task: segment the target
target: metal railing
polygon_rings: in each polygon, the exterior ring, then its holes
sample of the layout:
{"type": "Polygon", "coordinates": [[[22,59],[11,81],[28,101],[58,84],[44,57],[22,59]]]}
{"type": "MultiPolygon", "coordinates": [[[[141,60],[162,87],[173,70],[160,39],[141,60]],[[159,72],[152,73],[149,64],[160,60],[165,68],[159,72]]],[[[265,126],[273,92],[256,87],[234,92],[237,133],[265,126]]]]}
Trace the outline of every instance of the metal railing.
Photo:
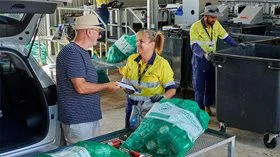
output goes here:
{"type": "Polygon", "coordinates": [[[134,28],[131,28],[128,24],[128,12],[130,12],[133,16],[134,17],[141,23],[142,28],[146,27],[145,26],[144,22],[139,18],[133,10],[134,9],[138,9],[140,8],[130,7],[129,8],[125,8],[125,31],[127,35],[128,33],[128,29],[129,29],[135,34],[137,33],[132,29],[134,28]]]}
{"type": "Polygon", "coordinates": [[[120,38],[122,34],[122,27],[123,29],[121,17],[122,11],[120,8],[110,8],[109,11],[110,15],[109,20],[110,21],[108,25],[110,30],[110,36],[113,36],[114,34],[113,26],[114,27],[118,28],[117,29],[117,38],[120,38]],[[116,23],[116,24],[114,23],[115,21],[116,23]],[[116,16],[113,16],[114,15],[116,16]]]}
{"type": "MultiPolygon", "coordinates": [[[[102,19],[96,12],[94,9],[88,8],[73,8],[63,7],[59,7],[57,8],[58,12],[58,20],[60,24],[62,23],[61,14],[61,10],[76,11],[86,11],[92,14],[95,14],[99,20],[103,25],[105,30],[105,39],[104,43],[105,51],[105,55],[107,58],[108,42],[108,37],[107,33],[108,34],[107,30],[108,27],[102,19]]],[[[100,46],[99,44],[100,49],[99,53],[99,57],[102,57],[102,42],[100,42],[100,46]]]]}

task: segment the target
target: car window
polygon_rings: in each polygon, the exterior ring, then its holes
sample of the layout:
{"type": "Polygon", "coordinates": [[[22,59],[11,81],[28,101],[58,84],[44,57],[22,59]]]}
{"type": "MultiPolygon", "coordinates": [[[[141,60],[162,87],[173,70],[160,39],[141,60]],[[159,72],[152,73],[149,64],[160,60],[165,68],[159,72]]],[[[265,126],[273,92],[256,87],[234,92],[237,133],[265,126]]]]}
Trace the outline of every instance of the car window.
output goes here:
{"type": "Polygon", "coordinates": [[[21,21],[22,21],[23,18],[25,14],[21,13],[0,13],[0,24],[6,24],[13,25],[19,23],[21,21]]]}
{"type": "MultiPolygon", "coordinates": [[[[27,27],[31,21],[34,16],[34,14],[32,13],[20,14],[8,13],[10,14],[4,13],[6,14],[0,13],[0,38],[7,37],[15,36],[15,38],[12,38],[12,42],[16,42],[16,39],[17,41],[19,37],[21,37],[23,36],[19,34],[25,30],[27,31],[24,34],[28,36],[28,37],[32,37],[27,35],[32,34],[34,33],[29,31],[31,31],[32,30],[27,30],[30,27],[27,27]],[[21,36],[16,36],[16,35],[20,35],[21,36]]],[[[33,23],[35,22],[37,21],[33,21],[33,23]]],[[[36,25],[35,23],[34,25],[36,25]]]]}

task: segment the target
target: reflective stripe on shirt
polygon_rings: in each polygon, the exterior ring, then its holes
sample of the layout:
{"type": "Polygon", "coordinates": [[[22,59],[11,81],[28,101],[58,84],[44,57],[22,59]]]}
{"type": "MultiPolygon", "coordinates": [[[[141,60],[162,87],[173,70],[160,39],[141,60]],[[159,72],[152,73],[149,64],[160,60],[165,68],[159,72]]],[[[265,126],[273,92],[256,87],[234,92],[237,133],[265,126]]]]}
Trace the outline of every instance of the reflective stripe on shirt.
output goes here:
{"type": "Polygon", "coordinates": [[[138,81],[129,79],[122,79],[122,82],[124,82],[132,85],[136,87],[140,86],[146,88],[154,88],[160,86],[160,82],[140,82],[140,85],[138,85],[138,81]]]}
{"type": "Polygon", "coordinates": [[[217,19],[216,21],[212,27],[210,27],[204,28],[203,23],[202,25],[202,20],[200,20],[192,24],[190,31],[190,43],[191,45],[195,43],[197,43],[203,50],[203,51],[207,53],[216,51],[216,45],[218,38],[223,39],[225,39],[228,35],[227,33],[217,19]],[[207,32],[211,32],[212,43],[207,32]],[[206,32],[206,29],[208,31],[206,32]]]}
{"type": "Polygon", "coordinates": [[[96,0],[96,7],[99,7],[97,8],[101,7],[102,4],[108,4],[109,1],[107,0],[96,0]]]}
{"type": "Polygon", "coordinates": [[[167,60],[166,60],[162,57],[154,53],[154,60],[148,64],[150,64],[149,67],[146,72],[143,76],[139,85],[138,80],[138,68],[140,64],[141,73],[144,70],[148,63],[142,63],[142,61],[138,60],[139,56],[139,54],[134,54],[132,55],[128,58],[126,66],[124,67],[120,70],[123,76],[122,82],[135,86],[141,93],[142,94],[133,94],[128,97],[132,99],[132,100],[139,101],[145,100],[150,97],[156,94],[161,94],[165,93],[165,88],[167,87],[176,88],[173,76],[174,76],[173,70],[171,68],[167,60]]]}

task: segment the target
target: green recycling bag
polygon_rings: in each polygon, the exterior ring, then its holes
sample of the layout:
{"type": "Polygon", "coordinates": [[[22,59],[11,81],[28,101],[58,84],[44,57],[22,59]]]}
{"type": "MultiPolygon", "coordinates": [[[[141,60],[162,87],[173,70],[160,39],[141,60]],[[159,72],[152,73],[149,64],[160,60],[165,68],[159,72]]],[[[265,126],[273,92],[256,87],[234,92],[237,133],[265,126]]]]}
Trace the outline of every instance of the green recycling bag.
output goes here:
{"type": "Polygon", "coordinates": [[[54,152],[47,153],[41,154],[37,157],[130,157],[129,155],[124,153],[117,149],[109,145],[105,144],[88,141],[81,141],[71,146],[67,146],[67,147],[61,150],[54,152]]]}
{"type": "Polygon", "coordinates": [[[107,62],[112,63],[119,63],[127,59],[129,56],[137,51],[136,44],[136,35],[128,36],[130,35],[124,35],[119,39],[109,48],[107,58],[107,62]]]}
{"type": "Polygon", "coordinates": [[[130,150],[134,150],[142,153],[146,153],[150,154],[155,157],[164,156],[169,156],[184,157],[186,154],[192,147],[196,139],[207,129],[210,118],[208,114],[204,111],[199,108],[197,103],[193,101],[175,98],[173,99],[164,99],[159,102],[154,104],[150,111],[148,112],[139,126],[128,138],[121,147],[123,147],[130,150]]]}

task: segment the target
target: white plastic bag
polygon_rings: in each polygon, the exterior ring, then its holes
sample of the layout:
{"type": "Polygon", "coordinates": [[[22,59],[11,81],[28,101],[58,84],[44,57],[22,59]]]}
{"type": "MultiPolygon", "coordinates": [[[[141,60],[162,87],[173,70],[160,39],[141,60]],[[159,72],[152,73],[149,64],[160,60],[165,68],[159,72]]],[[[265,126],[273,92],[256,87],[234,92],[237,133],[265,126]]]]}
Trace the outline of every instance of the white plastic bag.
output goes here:
{"type": "Polygon", "coordinates": [[[138,104],[137,105],[133,105],[132,108],[132,112],[130,118],[130,126],[132,129],[136,129],[140,124],[142,120],[143,120],[145,116],[152,107],[154,103],[151,102],[150,99],[147,100],[143,102],[143,101],[138,102],[138,104]]]}

